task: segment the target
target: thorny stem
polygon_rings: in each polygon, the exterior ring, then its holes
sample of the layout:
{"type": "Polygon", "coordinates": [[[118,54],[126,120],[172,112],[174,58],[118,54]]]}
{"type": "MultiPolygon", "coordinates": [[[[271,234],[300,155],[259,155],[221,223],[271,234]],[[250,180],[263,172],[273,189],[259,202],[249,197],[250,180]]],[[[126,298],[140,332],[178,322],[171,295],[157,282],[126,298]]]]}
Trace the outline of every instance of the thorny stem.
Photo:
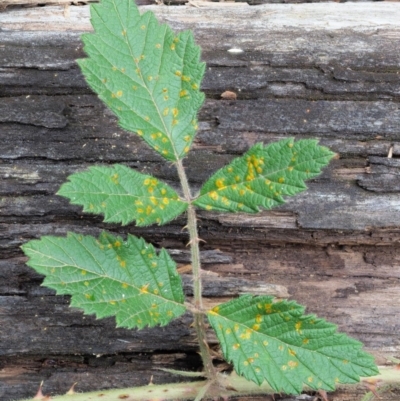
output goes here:
{"type": "Polygon", "coordinates": [[[193,278],[193,283],[194,305],[197,311],[194,314],[194,325],[198,339],[200,350],[200,352],[207,378],[214,380],[216,376],[216,372],[212,362],[212,359],[206,337],[206,328],[204,318],[202,311],[203,307],[202,300],[202,291],[201,270],[199,246],[199,240],[197,226],[197,221],[195,209],[192,203],[192,197],[186,174],[181,159],[176,163],[184,197],[189,204],[187,212],[188,220],[187,229],[188,227],[190,241],[191,259],[193,278]]]}

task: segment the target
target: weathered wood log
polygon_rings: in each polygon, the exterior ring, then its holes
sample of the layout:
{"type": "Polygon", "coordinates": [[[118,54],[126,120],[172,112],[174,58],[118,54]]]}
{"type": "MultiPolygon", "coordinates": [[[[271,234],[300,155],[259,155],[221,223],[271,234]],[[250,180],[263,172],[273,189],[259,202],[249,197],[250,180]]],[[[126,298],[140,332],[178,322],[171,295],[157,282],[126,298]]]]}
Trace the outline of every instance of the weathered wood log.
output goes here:
{"type": "MultiPolygon", "coordinates": [[[[259,215],[199,213],[204,268],[211,276],[206,276],[205,294],[211,303],[244,292],[256,291],[291,297],[308,306],[308,311],[336,322],[342,330],[364,342],[382,364],[388,355],[400,357],[399,319],[400,305],[400,183],[399,179],[400,133],[400,7],[394,3],[365,3],[244,6],[225,6],[219,3],[197,4],[201,7],[143,7],[154,11],[160,19],[178,29],[193,29],[207,67],[203,88],[208,97],[200,113],[200,128],[194,148],[185,162],[192,185],[197,189],[210,174],[258,141],[268,143],[284,137],[315,137],[340,155],[322,175],[309,184],[309,190],[274,211],[263,211],[259,215]],[[237,100],[223,100],[219,97],[226,89],[237,94],[237,100]]],[[[69,231],[97,235],[104,229],[123,235],[129,232],[143,236],[156,246],[170,248],[182,271],[189,262],[182,217],[163,227],[123,227],[103,224],[100,217],[88,215],[54,194],[68,175],[95,163],[124,163],[138,170],[156,175],[177,188],[177,175],[173,167],[165,163],[140,140],[118,128],[114,117],[87,87],[74,60],[84,56],[79,33],[90,30],[88,7],[70,6],[68,16],[62,6],[8,10],[0,14],[0,248],[0,398],[6,401],[32,396],[38,383],[45,379],[45,393],[65,392],[67,387],[78,380],[78,391],[146,383],[152,374],[156,383],[176,379],[155,369],[159,366],[194,370],[200,365],[189,314],[160,330],[131,331],[114,328],[114,319],[97,320],[68,307],[68,297],[55,297],[52,291],[39,287],[42,278],[25,266],[19,245],[45,234],[62,235],[69,231]]],[[[337,392],[330,398],[335,401],[356,400],[364,390],[359,388],[351,392],[337,392]]],[[[384,393],[382,400],[399,400],[399,391],[384,393]]],[[[186,291],[190,297],[190,277],[184,274],[186,291]]],[[[210,342],[216,346],[215,338],[210,330],[210,342]]]]}

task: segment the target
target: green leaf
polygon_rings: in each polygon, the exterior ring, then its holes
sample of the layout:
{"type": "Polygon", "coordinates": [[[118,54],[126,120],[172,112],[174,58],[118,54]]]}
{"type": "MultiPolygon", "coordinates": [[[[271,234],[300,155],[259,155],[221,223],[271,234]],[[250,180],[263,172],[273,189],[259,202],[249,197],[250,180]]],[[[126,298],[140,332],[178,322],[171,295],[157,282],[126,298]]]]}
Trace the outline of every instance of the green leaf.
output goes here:
{"type": "Polygon", "coordinates": [[[28,265],[40,273],[46,275],[43,285],[56,290],[58,294],[72,294],[71,306],[83,309],[86,314],[95,314],[97,318],[116,316],[117,327],[142,328],[146,326],[165,325],[185,312],[184,297],[181,279],[176,270],[176,265],[164,248],[158,255],[152,245],[137,237],[129,235],[126,241],[121,238],[103,232],[98,240],[91,236],[85,236],[69,233],[66,238],[46,236],[38,240],[33,240],[22,246],[23,251],[29,258],[28,265]]]}
{"type": "Polygon", "coordinates": [[[85,212],[103,214],[106,222],[119,222],[126,225],[135,220],[138,227],[155,223],[163,224],[177,217],[187,209],[188,204],[180,199],[174,189],[152,176],[139,173],[123,165],[115,165],[110,167],[95,166],[84,172],[77,173],[68,177],[69,182],[63,184],[58,192],[59,195],[69,198],[73,204],[83,205],[85,212]]]}
{"type": "Polygon", "coordinates": [[[237,373],[260,385],[265,379],[274,390],[290,394],[297,394],[302,391],[303,383],[314,389],[334,390],[336,383],[357,383],[360,376],[370,376],[378,373],[372,357],[361,350],[362,344],[337,331],[336,326],[312,315],[304,315],[304,308],[293,301],[286,301],[273,302],[273,297],[246,295],[213,308],[208,314],[209,320],[216,333],[226,360],[232,362],[237,373]]]}
{"type": "Polygon", "coordinates": [[[170,27],[164,24],[160,25],[153,14],[149,11],[140,16],[138,9],[133,0],[102,0],[101,4],[91,5],[91,22],[96,33],[83,35],[84,49],[90,58],[77,60],[89,85],[118,117],[120,126],[127,130],[138,133],[150,146],[168,160],[175,161],[184,157],[189,150],[197,128],[197,112],[204,100],[204,95],[199,89],[206,65],[199,62],[200,49],[194,42],[192,32],[186,31],[174,35],[170,27]]]}
{"type": "Polygon", "coordinates": [[[316,140],[301,140],[294,142],[293,137],[269,145],[257,144],[242,156],[235,159],[228,165],[216,172],[201,188],[200,195],[193,203],[198,206],[207,210],[256,213],[260,208],[269,209],[285,202],[282,196],[291,196],[303,191],[307,188],[304,181],[321,173],[321,168],[327,165],[329,161],[334,155],[328,148],[318,145],[316,140]]]}

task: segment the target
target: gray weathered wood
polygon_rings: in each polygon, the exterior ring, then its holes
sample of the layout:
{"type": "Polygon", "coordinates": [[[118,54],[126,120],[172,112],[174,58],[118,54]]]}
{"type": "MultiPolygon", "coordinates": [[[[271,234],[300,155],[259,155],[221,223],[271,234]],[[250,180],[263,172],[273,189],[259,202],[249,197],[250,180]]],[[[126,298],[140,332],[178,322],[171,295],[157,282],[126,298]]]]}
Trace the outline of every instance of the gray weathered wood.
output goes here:
{"type": "MultiPolygon", "coordinates": [[[[342,330],[364,342],[382,364],[387,356],[400,356],[399,324],[400,298],[400,187],[398,159],[400,155],[400,6],[396,3],[367,3],[237,6],[198,3],[200,7],[146,7],[177,29],[193,28],[207,66],[203,89],[208,97],[199,115],[200,129],[190,158],[184,161],[195,190],[210,174],[259,141],[267,143],[289,136],[298,138],[315,137],[340,155],[321,176],[309,183],[309,190],[274,211],[263,211],[259,215],[200,213],[199,223],[205,272],[205,292],[209,305],[238,293],[256,291],[291,297],[308,306],[308,310],[336,322],[342,330]],[[237,93],[237,100],[220,100],[220,96],[226,89],[237,93]],[[234,47],[243,51],[238,53],[227,52],[234,47]]],[[[143,236],[157,246],[172,249],[184,278],[186,290],[190,297],[190,276],[186,275],[188,260],[183,216],[164,227],[137,228],[103,224],[100,217],[88,215],[54,194],[68,175],[95,163],[124,163],[138,170],[151,173],[177,187],[177,172],[135,137],[121,130],[112,116],[85,84],[74,60],[84,55],[78,35],[90,29],[87,7],[70,6],[68,16],[63,7],[12,9],[0,13],[0,250],[0,399],[7,401],[34,394],[37,384],[45,378],[45,392],[63,392],[74,382],[79,380],[79,390],[145,384],[153,373],[156,382],[170,381],[172,377],[155,369],[158,365],[187,369],[200,367],[189,314],[162,329],[137,332],[114,328],[113,318],[100,321],[68,307],[68,297],[55,297],[52,292],[39,286],[41,278],[26,266],[19,245],[45,234],[63,235],[68,231],[97,235],[104,229],[123,235],[129,232],[143,236]]],[[[338,392],[330,398],[336,401],[360,399],[360,388],[352,393],[338,392]]],[[[399,391],[383,395],[383,400],[399,400],[399,391]]],[[[210,330],[210,343],[216,343],[210,330]]]]}

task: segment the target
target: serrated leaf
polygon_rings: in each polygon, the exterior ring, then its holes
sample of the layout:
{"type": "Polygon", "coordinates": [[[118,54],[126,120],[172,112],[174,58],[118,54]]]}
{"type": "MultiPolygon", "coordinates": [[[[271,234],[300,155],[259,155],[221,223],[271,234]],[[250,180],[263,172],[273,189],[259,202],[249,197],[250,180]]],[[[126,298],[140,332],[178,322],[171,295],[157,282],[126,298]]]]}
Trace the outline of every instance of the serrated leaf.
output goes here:
{"type": "Polygon", "coordinates": [[[104,214],[104,221],[121,223],[125,225],[135,220],[138,226],[143,226],[155,223],[163,224],[177,217],[187,209],[188,204],[181,200],[173,188],[152,176],[139,173],[123,165],[115,165],[111,167],[95,166],[91,167],[86,171],[74,174],[68,177],[69,181],[63,184],[58,192],[59,195],[69,198],[71,203],[83,206],[85,212],[91,213],[104,214]]]}
{"type": "Polygon", "coordinates": [[[226,360],[232,362],[237,373],[260,385],[265,379],[274,390],[290,394],[297,394],[301,392],[304,384],[314,389],[334,390],[336,383],[354,383],[359,381],[360,376],[370,376],[378,373],[372,357],[361,350],[362,344],[337,331],[336,326],[312,315],[304,315],[304,308],[293,301],[285,301],[274,302],[272,297],[246,295],[214,308],[208,313],[209,320],[216,333],[226,360]]]}
{"type": "Polygon", "coordinates": [[[138,133],[150,146],[168,160],[175,161],[185,156],[189,150],[197,128],[197,113],[204,100],[204,95],[199,89],[206,65],[199,62],[200,49],[194,42],[192,32],[185,31],[175,35],[167,24],[160,25],[153,14],[149,11],[140,16],[138,9],[133,0],[102,0],[101,4],[91,5],[91,22],[95,30],[95,34],[86,34],[82,36],[85,51],[90,58],[77,60],[89,85],[118,117],[120,126],[127,130],[138,133]]]}
{"type": "Polygon", "coordinates": [[[43,285],[56,290],[58,294],[72,294],[71,306],[83,309],[86,314],[95,314],[97,318],[116,316],[117,327],[142,328],[146,326],[165,325],[185,312],[184,297],[181,279],[176,270],[176,265],[164,248],[157,254],[153,246],[142,239],[128,234],[127,241],[103,232],[98,240],[91,236],[85,236],[69,233],[67,237],[43,237],[39,240],[33,240],[22,246],[23,251],[29,258],[27,264],[38,272],[46,276],[43,285]]]}
{"type": "Polygon", "coordinates": [[[257,144],[242,156],[235,159],[228,165],[216,172],[202,187],[199,196],[193,203],[198,206],[210,210],[229,212],[240,212],[256,213],[260,208],[269,209],[285,202],[282,196],[291,196],[303,191],[307,188],[304,181],[321,173],[321,168],[327,165],[329,161],[334,155],[327,147],[319,146],[317,140],[301,140],[294,142],[293,137],[269,145],[257,144]]]}

